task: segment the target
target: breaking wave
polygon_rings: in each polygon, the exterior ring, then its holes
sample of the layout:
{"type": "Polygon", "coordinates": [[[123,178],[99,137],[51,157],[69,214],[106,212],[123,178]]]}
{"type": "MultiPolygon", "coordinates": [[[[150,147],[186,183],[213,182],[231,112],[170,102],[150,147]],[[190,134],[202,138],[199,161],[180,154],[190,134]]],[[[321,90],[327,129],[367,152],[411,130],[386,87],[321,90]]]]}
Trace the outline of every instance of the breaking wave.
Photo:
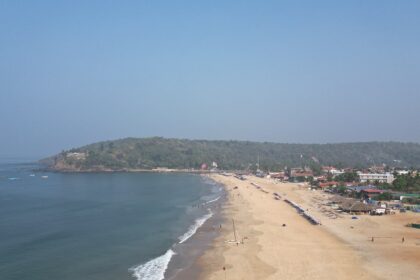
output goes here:
{"type": "Polygon", "coordinates": [[[213,216],[212,210],[208,209],[209,213],[198,219],[197,219],[193,225],[191,225],[186,233],[179,237],[179,242],[180,244],[185,242],[186,241],[192,236],[195,234],[198,229],[199,228],[211,217],[213,216]]]}
{"type": "Polygon", "coordinates": [[[218,197],[212,200],[205,202],[204,205],[205,205],[215,202],[220,199],[221,196],[218,196],[218,197]]]}
{"type": "Polygon", "coordinates": [[[171,259],[176,253],[170,248],[165,254],[149,261],[136,267],[130,269],[133,273],[132,275],[139,280],[163,280],[165,272],[171,259]]]}
{"type": "MultiPolygon", "coordinates": [[[[137,280],[163,280],[165,276],[165,273],[172,258],[176,253],[171,249],[166,250],[166,253],[147,262],[131,268],[129,270],[132,274],[137,280]]],[[[196,219],[194,223],[188,229],[184,234],[179,237],[179,245],[185,242],[194,235],[197,231],[207,220],[213,216],[211,209],[207,209],[208,213],[201,217],[196,219]]],[[[214,202],[220,199],[221,195],[216,198],[211,200],[204,203],[203,206],[214,202]]]]}

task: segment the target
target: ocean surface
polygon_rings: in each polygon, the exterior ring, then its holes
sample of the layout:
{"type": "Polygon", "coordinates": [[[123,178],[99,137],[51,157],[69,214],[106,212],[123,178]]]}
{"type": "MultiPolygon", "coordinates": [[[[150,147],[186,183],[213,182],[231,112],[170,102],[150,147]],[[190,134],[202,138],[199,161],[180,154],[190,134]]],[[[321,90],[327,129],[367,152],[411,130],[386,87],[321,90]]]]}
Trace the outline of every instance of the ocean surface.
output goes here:
{"type": "Polygon", "coordinates": [[[34,172],[38,165],[19,162],[11,163],[4,160],[0,162],[0,279],[15,280],[75,279],[104,280],[122,280],[129,279],[158,280],[163,278],[171,259],[182,252],[182,248],[213,213],[210,206],[221,197],[222,188],[200,175],[182,174],[132,173],[105,173],[73,174],[34,172]]]}

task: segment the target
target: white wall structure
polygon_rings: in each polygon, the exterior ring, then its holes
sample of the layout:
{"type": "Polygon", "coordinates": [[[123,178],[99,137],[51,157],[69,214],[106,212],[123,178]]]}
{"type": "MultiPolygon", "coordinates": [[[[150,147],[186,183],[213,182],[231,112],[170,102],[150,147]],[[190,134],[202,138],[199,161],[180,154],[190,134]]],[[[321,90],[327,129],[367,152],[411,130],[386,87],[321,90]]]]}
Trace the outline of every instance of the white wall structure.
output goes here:
{"type": "Polygon", "coordinates": [[[381,183],[387,183],[391,184],[394,180],[394,178],[393,174],[389,173],[358,173],[360,180],[362,183],[369,182],[373,182],[377,181],[381,183]]]}

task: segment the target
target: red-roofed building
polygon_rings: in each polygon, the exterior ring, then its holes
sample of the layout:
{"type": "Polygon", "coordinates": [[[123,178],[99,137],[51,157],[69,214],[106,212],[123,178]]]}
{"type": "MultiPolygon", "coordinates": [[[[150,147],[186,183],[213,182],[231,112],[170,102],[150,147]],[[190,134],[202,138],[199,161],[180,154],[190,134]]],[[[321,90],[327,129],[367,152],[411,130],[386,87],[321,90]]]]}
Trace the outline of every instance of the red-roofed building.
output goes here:
{"type": "Polygon", "coordinates": [[[334,181],[330,181],[330,182],[319,183],[319,187],[323,189],[328,187],[337,186],[338,184],[338,183],[334,181]]]}
{"type": "Polygon", "coordinates": [[[276,179],[283,181],[284,181],[288,180],[288,176],[284,173],[286,172],[279,172],[277,173],[271,173],[269,174],[271,178],[276,179]]]}
{"type": "Polygon", "coordinates": [[[370,198],[373,196],[378,195],[383,193],[383,191],[382,190],[374,189],[363,189],[365,190],[361,190],[361,192],[362,196],[370,198]]]}
{"type": "Polygon", "coordinates": [[[295,177],[293,178],[299,177],[303,177],[307,178],[309,177],[313,177],[313,172],[309,170],[296,169],[292,169],[291,172],[291,177],[295,177]]]}

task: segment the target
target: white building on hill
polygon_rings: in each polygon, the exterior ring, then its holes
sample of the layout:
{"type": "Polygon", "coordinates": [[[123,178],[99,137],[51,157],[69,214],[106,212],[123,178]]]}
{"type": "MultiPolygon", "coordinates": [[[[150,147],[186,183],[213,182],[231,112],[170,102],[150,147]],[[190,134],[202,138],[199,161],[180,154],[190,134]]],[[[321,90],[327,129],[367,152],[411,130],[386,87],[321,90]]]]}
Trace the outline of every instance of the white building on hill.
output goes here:
{"type": "Polygon", "coordinates": [[[389,173],[358,173],[360,180],[362,183],[369,182],[373,182],[377,181],[381,183],[386,183],[390,184],[394,181],[394,177],[393,174],[389,173]]]}

